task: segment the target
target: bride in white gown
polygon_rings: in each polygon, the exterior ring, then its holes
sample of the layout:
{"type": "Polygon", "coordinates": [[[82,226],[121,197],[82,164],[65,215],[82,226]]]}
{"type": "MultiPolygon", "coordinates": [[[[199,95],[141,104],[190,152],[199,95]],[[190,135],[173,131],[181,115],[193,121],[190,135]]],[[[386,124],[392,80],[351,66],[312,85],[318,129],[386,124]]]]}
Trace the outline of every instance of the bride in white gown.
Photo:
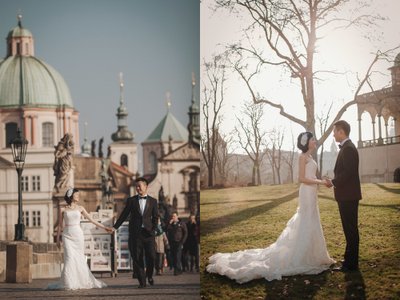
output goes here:
{"type": "Polygon", "coordinates": [[[65,199],[68,205],[60,211],[58,232],[57,237],[57,244],[60,248],[60,239],[61,227],[64,225],[63,235],[64,267],[61,274],[61,280],[58,282],[52,283],[47,286],[47,289],[65,289],[72,290],[81,289],[102,288],[108,286],[103,282],[96,279],[91,272],[86,262],[86,258],[84,254],[84,239],[83,232],[80,226],[81,214],[98,227],[108,230],[107,227],[93,220],[82,206],[77,205],[79,198],[79,190],[71,188],[66,192],[65,199]]]}
{"type": "Polygon", "coordinates": [[[317,184],[325,184],[324,180],[320,180],[316,178],[317,163],[312,159],[311,154],[316,148],[316,142],[311,132],[304,132],[298,136],[298,147],[303,152],[299,157],[299,178],[300,186],[297,212],[288,222],[286,227],[278,238],[275,243],[264,249],[252,249],[228,253],[216,253],[209,258],[208,272],[223,275],[235,280],[239,283],[244,283],[255,279],[264,278],[269,281],[282,278],[282,276],[288,276],[300,274],[319,274],[336,262],[329,256],[321,225],[317,199],[317,184]]]}

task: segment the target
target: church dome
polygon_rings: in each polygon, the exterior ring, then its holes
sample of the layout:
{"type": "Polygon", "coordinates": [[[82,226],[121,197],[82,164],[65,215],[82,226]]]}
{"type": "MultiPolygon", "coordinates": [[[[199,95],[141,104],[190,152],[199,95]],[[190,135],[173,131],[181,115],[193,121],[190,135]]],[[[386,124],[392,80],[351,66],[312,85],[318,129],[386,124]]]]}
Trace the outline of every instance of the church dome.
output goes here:
{"type": "Polygon", "coordinates": [[[12,29],[7,36],[7,42],[8,46],[6,59],[0,60],[0,108],[11,108],[23,106],[36,107],[61,107],[59,106],[73,107],[73,105],[69,90],[62,76],[52,67],[34,56],[33,37],[30,31],[22,27],[21,22],[21,17],[19,16],[18,26],[12,29]]]}
{"type": "Polygon", "coordinates": [[[24,106],[47,107],[53,107],[64,106],[73,107],[73,105],[69,90],[63,78],[54,68],[42,61],[32,56],[10,56],[4,60],[0,61],[0,107],[15,107],[24,106]]]}
{"type": "Polygon", "coordinates": [[[20,26],[16,26],[16,27],[9,31],[7,38],[8,39],[14,37],[33,37],[31,32],[27,29],[20,26]]]}

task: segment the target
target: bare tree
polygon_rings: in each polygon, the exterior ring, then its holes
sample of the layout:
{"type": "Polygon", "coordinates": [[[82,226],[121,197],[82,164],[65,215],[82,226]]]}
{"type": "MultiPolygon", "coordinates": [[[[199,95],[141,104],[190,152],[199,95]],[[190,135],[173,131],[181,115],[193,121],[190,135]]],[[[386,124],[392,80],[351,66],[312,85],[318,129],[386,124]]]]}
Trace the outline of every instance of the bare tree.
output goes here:
{"type": "Polygon", "coordinates": [[[237,134],[239,146],[244,150],[245,150],[248,156],[253,161],[252,185],[261,185],[261,179],[260,168],[262,160],[265,154],[261,149],[264,144],[264,140],[267,133],[261,129],[262,125],[261,123],[263,115],[263,105],[253,103],[253,102],[244,103],[241,116],[236,118],[240,126],[235,126],[235,130],[237,134]]]}
{"type": "MultiPolygon", "coordinates": [[[[348,13],[351,17],[343,17],[348,11],[346,5],[350,2],[358,4],[363,8],[371,1],[365,0],[361,1],[335,0],[243,0],[217,0],[217,8],[228,8],[230,12],[235,12],[243,15],[243,10],[250,18],[251,24],[243,30],[249,46],[244,46],[240,44],[236,44],[229,47],[231,54],[236,54],[236,58],[233,64],[234,68],[243,80],[247,87],[254,103],[263,103],[277,109],[282,116],[298,124],[315,135],[315,82],[320,74],[339,74],[334,70],[316,70],[315,65],[316,43],[327,32],[337,29],[344,29],[355,26],[361,27],[374,25],[383,17],[359,13],[357,9],[352,10],[353,14],[348,13]],[[257,91],[258,84],[254,84],[252,79],[261,72],[262,67],[271,68],[275,67],[282,68],[288,76],[299,88],[305,109],[305,117],[299,117],[293,114],[279,102],[283,99],[272,99],[261,96],[257,91]],[[261,38],[266,42],[261,50],[252,42],[261,38]],[[249,70],[249,58],[257,62],[253,70],[249,70]],[[254,33],[254,38],[250,37],[254,33]]],[[[319,139],[317,144],[322,145],[332,130],[334,122],[340,119],[344,112],[352,105],[356,103],[356,98],[364,86],[369,83],[373,68],[378,60],[385,59],[392,49],[385,52],[377,51],[367,68],[364,75],[357,76],[358,84],[355,89],[353,99],[344,104],[337,112],[319,139]]]]}
{"type": "Polygon", "coordinates": [[[273,145],[271,149],[269,149],[267,145],[267,148],[265,149],[265,153],[271,167],[272,175],[272,183],[275,184],[276,184],[276,170],[274,166],[275,166],[274,159],[276,150],[274,146],[273,145]]]}
{"type": "Polygon", "coordinates": [[[283,131],[279,129],[275,128],[270,132],[269,137],[269,141],[270,141],[269,145],[273,145],[271,149],[267,148],[266,150],[267,156],[268,157],[271,164],[272,169],[273,173],[273,183],[276,184],[282,184],[281,177],[282,154],[282,147],[284,139],[284,131],[283,131]]]}
{"type": "Polygon", "coordinates": [[[216,172],[220,176],[221,184],[226,184],[228,177],[229,171],[234,167],[231,163],[231,157],[229,154],[229,148],[231,147],[233,140],[233,134],[222,134],[218,132],[218,137],[216,147],[216,172]]]}
{"type": "MultiPolygon", "coordinates": [[[[318,126],[320,130],[320,135],[323,136],[327,130],[328,125],[331,111],[333,103],[331,103],[327,111],[325,113],[325,108],[317,117],[318,126]]],[[[323,159],[324,149],[324,145],[323,143],[320,147],[319,167],[318,168],[319,178],[323,173],[323,159]]]]}
{"type": "Polygon", "coordinates": [[[204,121],[202,126],[203,130],[201,137],[201,147],[202,155],[208,171],[208,187],[214,186],[214,176],[216,164],[216,157],[218,134],[218,129],[222,120],[220,113],[224,100],[224,95],[225,91],[224,86],[226,79],[225,57],[218,55],[219,56],[214,56],[212,62],[204,62],[205,70],[205,81],[203,81],[203,99],[202,108],[204,121]]]}
{"type": "Polygon", "coordinates": [[[291,133],[291,147],[290,151],[286,152],[286,153],[283,157],[284,162],[287,164],[290,178],[290,182],[293,183],[294,181],[294,158],[296,153],[295,148],[296,150],[296,144],[294,136],[292,130],[291,133]]]}

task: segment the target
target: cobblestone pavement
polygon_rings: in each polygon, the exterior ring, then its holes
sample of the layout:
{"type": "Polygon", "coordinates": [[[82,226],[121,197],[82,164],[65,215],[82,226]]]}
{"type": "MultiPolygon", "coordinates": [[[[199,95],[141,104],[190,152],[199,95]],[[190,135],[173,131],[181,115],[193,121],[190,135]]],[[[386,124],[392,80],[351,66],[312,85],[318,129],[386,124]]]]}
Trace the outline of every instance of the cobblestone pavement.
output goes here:
{"type": "Polygon", "coordinates": [[[48,291],[43,289],[48,283],[56,281],[58,279],[37,279],[29,284],[0,283],[0,299],[86,299],[108,299],[112,300],[133,299],[141,299],[145,300],[149,299],[156,300],[164,299],[173,300],[178,299],[185,300],[200,299],[200,277],[199,273],[184,273],[178,276],[174,276],[172,272],[168,270],[161,276],[154,276],[155,285],[146,287],[145,289],[137,289],[138,284],[137,279],[132,279],[132,273],[119,273],[117,277],[113,278],[108,274],[101,276],[96,274],[96,278],[103,280],[108,286],[107,288],[72,291],[48,291]]]}

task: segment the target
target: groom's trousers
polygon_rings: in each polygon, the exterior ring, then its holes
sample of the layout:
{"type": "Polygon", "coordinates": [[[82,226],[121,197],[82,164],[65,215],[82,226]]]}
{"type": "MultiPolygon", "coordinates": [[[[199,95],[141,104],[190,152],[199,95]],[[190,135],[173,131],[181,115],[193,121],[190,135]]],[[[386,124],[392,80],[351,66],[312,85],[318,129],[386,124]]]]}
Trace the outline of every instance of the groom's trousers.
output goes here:
{"type": "Polygon", "coordinates": [[[338,201],[339,210],[346,241],[346,247],[344,257],[344,261],[343,265],[349,269],[358,269],[359,243],[358,218],[358,210],[359,200],[356,201],[338,201]]]}
{"type": "Polygon", "coordinates": [[[152,278],[154,269],[155,255],[155,238],[143,229],[139,235],[132,238],[130,245],[131,249],[130,250],[133,262],[134,271],[138,278],[140,284],[145,285],[146,283],[146,278],[152,278]],[[146,272],[144,271],[145,267],[144,262],[144,258],[146,262],[146,272]]]}

